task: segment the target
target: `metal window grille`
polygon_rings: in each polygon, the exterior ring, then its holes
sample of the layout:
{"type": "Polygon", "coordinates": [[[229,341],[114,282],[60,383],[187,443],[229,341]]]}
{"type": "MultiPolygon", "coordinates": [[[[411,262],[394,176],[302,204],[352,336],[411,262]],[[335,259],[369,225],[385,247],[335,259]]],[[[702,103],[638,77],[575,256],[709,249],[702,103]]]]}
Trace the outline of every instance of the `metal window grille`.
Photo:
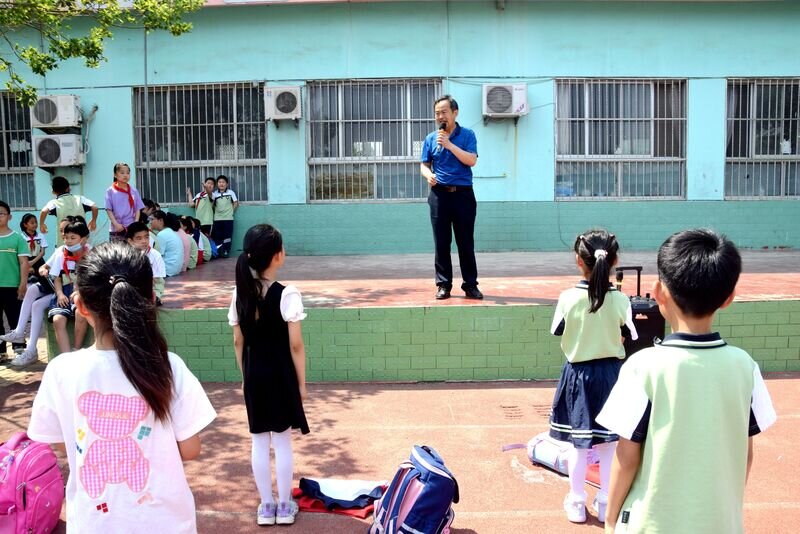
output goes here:
{"type": "Polygon", "coordinates": [[[35,205],[34,172],[34,164],[31,140],[31,128],[29,108],[18,103],[13,94],[6,92],[0,92],[0,137],[2,141],[2,149],[0,149],[0,197],[14,209],[33,209],[35,205]]]}
{"type": "Polygon", "coordinates": [[[162,204],[186,203],[186,187],[196,193],[201,190],[204,178],[224,174],[229,178],[230,188],[236,192],[240,201],[267,201],[267,137],[263,93],[263,84],[248,83],[200,84],[135,88],[134,93],[137,182],[143,197],[152,199],[162,204]]]}
{"type": "Polygon", "coordinates": [[[800,198],[800,78],[771,79],[729,79],[727,86],[727,127],[725,181],[725,198],[800,198]]]}
{"type": "Polygon", "coordinates": [[[624,199],[660,199],[683,198],[685,194],[686,140],[686,85],[684,80],[653,80],[561,79],[556,81],[556,184],[555,195],[557,200],[573,200],[607,198],[624,199]]]}
{"type": "Polygon", "coordinates": [[[441,83],[437,80],[386,80],[326,81],[309,83],[309,201],[409,200],[425,198],[428,188],[419,171],[419,161],[425,136],[435,129],[433,102],[441,92],[441,83]]]}

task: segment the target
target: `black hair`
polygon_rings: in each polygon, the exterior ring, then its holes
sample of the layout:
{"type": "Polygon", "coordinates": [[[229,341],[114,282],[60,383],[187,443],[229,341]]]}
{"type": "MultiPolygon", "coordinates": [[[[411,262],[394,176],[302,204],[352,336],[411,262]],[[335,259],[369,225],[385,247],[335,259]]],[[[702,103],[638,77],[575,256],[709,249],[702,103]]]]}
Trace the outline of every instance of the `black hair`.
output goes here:
{"type": "Polygon", "coordinates": [[[193,223],[195,228],[199,228],[202,226],[200,220],[194,217],[190,217],[192,216],[188,217],[191,219],[193,223]]]}
{"type": "Polygon", "coordinates": [[[114,165],[113,170],[114,174],[115,174],[123,167],[127,167],[128,171],[130,171],[130,167],[127,163],[123,162],[119,162],[114,165]]]}
{"type": "Polygon", "coordinates": [[[255,325],[257,304],[262,297],[263,284],[260,279],[254,278],[251,269],[260,274],[270,266],[276,254],[282,250],[283,246],[281,233],[271,225],[265,224],[259,224],[250,228],[245,234],[243,244],[243,251],[238,258],[236,268],[236,289],[237,311],[240,326],[245,337],[250,329],[255,325]]]}
{"type": "Polygon", "coordinates": [[[30,213],[25,213],[22,217],[19,225],[20,229],[23,233],[26,233],[25,224],[31,219],[36,219],[35,215],[34,215],[30,213]]]}
{"type": "Polygon", "coordinates": [[[63,176],[55,176],[52,180],[52,191],[57,195],[65,194],[69,191],[70,185],[67,179],[63,176]]]}
{"type": "Polygon", "coordinates": [[[455,111],[459,110],[457,101],[449,94],[445,94],[437,98],[434,102],[434,108],[439,102],[448,101],[451,111],[455,111]]]}
{"type": "Polygon", "coordinates": [[[11,214],[11,209],[9,205],[4,201],[0,200],[0,208],[5,208],[9,215],[11,214]]]}
{"type": "Polygon", "coordinates": [[[95,317],[96,336],[100,338],[106,331],[111,330],[120,365],[126,377],[147,403],[158,421],[164,422],[169,419],[170,405],[174,395],[172,369],[169,360],[167,343],[159,328],[156,308],[153,296],[153,274],[149,259],[138,250],[124,243],[109,242],[96,246],[77,264],[76,271],[77,277],[76,286],[84,305],[95,317]]]}
{"type": "MultiPolygon", "coordinates": [[[[215,183],[216,183],[216,179],[213,177],[209,176],[204,179],[204,183],[209,182],[207,181],[211,181],[215,183]]],[[[227,178],[226,179],[227,181],[227,178]]]]}
{"type": "Polygon", "coordinates": [[[163,210],[157,209],[150,216],[153,218],[166,221],[167,215],[163,210]]]}
{"type": "Polygon", "coordinates": [[[139,221],[135,221],[128,226],[126,230],[126,239],[134,239],[135,235],[141,232],[145,232],[149,234],[149,229],[145,223],[139,221]]]}
{"type": "Polygon", "coordinates": [[[230,183],[228,177],[224,175],[220,174],[217,178],[216,180],[218,181],[218,180],[222,179],[228,184],[230,183]]]}
{"type": "Polygon", "coordinates": [[[715,313],[734,291],[741,272],[741,257],[735,245],[728,238],[709,229],[702,228],[682,231],[671,235],[659,248],[657,262],[659,278],[666,286],[675,302],[682,312],[693,317],[705,317],[715,313]]]}
{"type": "Polygon", "coordinates": [[[86,224],[86,221],[84,217],[80,215],[68,215],[63,218],[61,222],[72,223],[80,222],[81,223],[86,224]]]}
{"type": "Polygon", "coordinates": [[[158,206],[156,202],[151,199],[147,198],[143,199],[142,200],[142,201],[144,205],[147,209],[158,209],[158,206]]]}
{"type": "Polygon", "coordinates": [[[609,278],[612,266],[616,263],[619,249],[619,245],[615,236],[602,229],[594,229],[577,236],[574,246],[575,253],[579,256],[590,273],[588,284],[588,295],[591,302],[589,313],[593,313],[602,307],[606,294],[610,288],[609,278]],[[602,249],[606,254],[599,253],[602,249]]]}
{"type": "Polygon", "coordinates": [[[176,232],[181,229],[181,224],[179,218],[175,214],[171,213],[165,213],[164,222],[166,227],[171,229],[176,232]]]}
{"type": "Polygon", "coordinates": [[[77,218],[70,220],[64,219],[68,221],[63,230],[63,234],[75,234],[83,238],[89,236],[90,233],[87,225],[86,224],[85,220],[77,220],[77,218]]]}
{"type": "Polygon", "coordinates": [[[180,220],[180,223],[184,228],[187,233],[192,232],[193,232],[194,228],[194,223],[191,217],[187,216],[181,216],[179,220],[180,220]]]}

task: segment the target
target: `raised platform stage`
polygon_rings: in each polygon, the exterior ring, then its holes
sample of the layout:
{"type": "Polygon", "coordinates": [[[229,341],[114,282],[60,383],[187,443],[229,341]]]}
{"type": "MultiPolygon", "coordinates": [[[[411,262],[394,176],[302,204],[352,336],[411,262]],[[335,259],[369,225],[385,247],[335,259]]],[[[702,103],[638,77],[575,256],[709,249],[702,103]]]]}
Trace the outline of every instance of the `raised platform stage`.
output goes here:
{"type": "MultiPolygon", "coordinates": [[[[434,300],[433,255],[402,255],[323,257],[288,257],[280,281],[296,285],[302,292],[309,316],[304,322],[309,381],[381,381],[538,379],[558,377],[563,360],[558,339],[548,333],[554,305],[560,292],[579,278],[571,253],[478,253],[479,284],[486,297],[483,301],[466,300],[456,286],[449,301],[434,300]]],[[[743,251],[745,271],[740,280],[735,303],[718,315],[718,330],[732,343],[749,350],[765,371],[800,371],[800,251],[743,251]]],[[[204,381],[241,380],[234,361],[231,331],[226,316],[234,284],[235,258],[215,261],[167,282],[163,326],[172,349],[186,359],[191,369],[204,381]]],[[[648,291],[655,279],[655,252],[625,254],[621,259],[623,265],[644,265],[642,292],[648,291]]],[[[629,294],[635,291],[635,277],[628,273],[623,290],[629,294]]]]}
{"type": "MultiPolygon", "coordinates": [[[[309,381],[413,381],[535,379],[557,378],[564,359],[557,339],[548,332],[559,293],[580,279],[571,253],[478,253],[479,283],[485,297],[483,301],[467,300],[456,285],[451,300],[434,300],[433,254],[361,256],[289,257],[280,273],[282,283],[296,285],[302,293],[309,317],[302,323],[307,352],[309,381]]],[[[716,327],[728,341],[749,351],[765,371],[800,371],[800,251],[743,251],[744,270],[733,305],[719,314],[716,327]]],[[[236,258],[214,261],[167,281],[161,324],[173,351],[182,356],[202,381],[241,381],[234,357],[231,330],[227,322],[227,311],[234,286],[236,258]]],[[[621,264],[644,266],[642,293],[649,291],[656,278],[655,251],[623,254],[621,264]]],[[[623,290],[628,294],[635,293],[635,275],[627,272],[623,290]]],[[[56,348],[51,335],[50,354],[56,348]]]]}

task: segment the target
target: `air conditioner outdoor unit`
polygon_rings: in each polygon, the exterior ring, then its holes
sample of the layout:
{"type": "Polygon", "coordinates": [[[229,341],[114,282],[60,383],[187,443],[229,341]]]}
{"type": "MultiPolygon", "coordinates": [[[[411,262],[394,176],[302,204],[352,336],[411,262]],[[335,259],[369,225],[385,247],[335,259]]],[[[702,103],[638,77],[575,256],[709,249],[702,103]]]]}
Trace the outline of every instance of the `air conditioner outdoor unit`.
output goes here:
{"type": "Polygon", "coordinates": [[[265,87],[265,102],[266,116],[267,120],[296,120],[301,118],[301,89],[299,86],[265,87]]]}
{"type": "Polygon", "coordinates": [[[81,136],[77,134],[56,134],[58,135],[33,136],[34,153],[35,165],[39,167],[57,167],[81,165],[85,163],[85,155],[83,151],[81,136]]]}
{"type": "Polygon", "coordinates": [[[483,84],[483,116],[493,118],[515,118],[525,115],[529,112],[527,101],[527,84],[483,84]]]}
{"type": "Polygon", "coordinates": [[[80,106],[80,98],[75,95],[44,95],[39,97],[37,101],[31,108],[31,124],[33,128],[45,129],[56,128],[71,128],[80,127],[82,122],[82,118],[80,106]]]}

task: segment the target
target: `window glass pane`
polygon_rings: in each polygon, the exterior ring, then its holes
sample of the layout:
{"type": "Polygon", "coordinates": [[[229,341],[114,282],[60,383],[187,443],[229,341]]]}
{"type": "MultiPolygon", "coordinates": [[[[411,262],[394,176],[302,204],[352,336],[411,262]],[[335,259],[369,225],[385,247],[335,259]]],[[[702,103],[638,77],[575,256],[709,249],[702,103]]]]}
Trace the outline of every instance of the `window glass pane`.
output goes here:
{"type": "Polygon", "coordinates": [[[611,83],[588,83],[589,97],[589,118],[616,118],[620,117],[620,106],[619,87],[611,83]]]}
{"type": "Polygon", "coordinates": [[[266,125],[264,121],[263,86],[250,83],[155,87],[149,89],[147,106],[149,126],[145,124],[144,89],[136,88],[134,93],[136,105],[135,122],[137,166],[137,181],[144,195],[165,204],[185,202],[185,190],[188,185],[194,191],[200,191],[203,177],[224,174],[231,179],[231,187],[242,201],[262,201],[267,199],[266,174],[266,125]]]}
{"type": "Polygon", "coordinates": [[[395,80],[315,82],[309,84],[310,129],[309,196],[312,201],[422,198],[427,190],[420,186],[419,160],[425,136],[436,128],[433,118],[433,102],[441,92],[439,83],[435,81],[395,80]]]}
{"type": "Polygon", "coordinates": [[[663,162],[644,161],[640,162],[626,162],[622,164],[622,196],[629,197],[678,197],[682,195],[681,188],[683,181],[683,164],[678,162],[663,162]]]}
{"type": "Polygon", "coordinates": [[[620,131],[619,133],[620,122],[613,120],[605,120],[601,121],[593,120],[589,122],[589,155],[606,155],[621,154],[620,139],[620,131]]]}

